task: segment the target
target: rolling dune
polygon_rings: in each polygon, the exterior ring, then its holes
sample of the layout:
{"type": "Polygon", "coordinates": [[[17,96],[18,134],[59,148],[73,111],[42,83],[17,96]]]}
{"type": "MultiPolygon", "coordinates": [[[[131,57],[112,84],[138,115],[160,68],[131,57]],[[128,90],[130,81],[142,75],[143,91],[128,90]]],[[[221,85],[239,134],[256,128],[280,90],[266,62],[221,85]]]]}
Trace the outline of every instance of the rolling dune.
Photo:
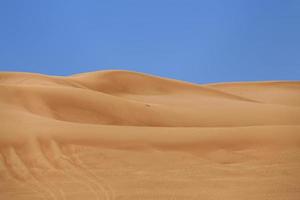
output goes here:
{"type": "Polygon", "coordinates": [[[4,72],[0,74],[0,199],[34,199],[64,200],[73,199],[109,200],[154,199],[201,199],[214,200],[225,199],[298,200],[300,195],[300,82],[260,82],[205,84],[200,85],[128,71],[100,71],[73,75],[68,77],[48,76],[40,74],[4,72]]]}

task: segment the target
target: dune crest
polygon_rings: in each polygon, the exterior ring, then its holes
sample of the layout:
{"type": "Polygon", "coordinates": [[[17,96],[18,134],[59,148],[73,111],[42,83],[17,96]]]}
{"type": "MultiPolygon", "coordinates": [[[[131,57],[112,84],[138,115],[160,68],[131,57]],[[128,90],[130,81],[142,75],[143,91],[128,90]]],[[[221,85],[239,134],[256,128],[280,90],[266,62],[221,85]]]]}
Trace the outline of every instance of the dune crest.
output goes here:
{"type": "Polygon", "coordinates": [[[298,199],[300,191],[300,156],[300,82],[288,82],[284,81],[237,83],[207,84],[200,85],[128,71],[111,70],[85,73],[64,77],[18,72],[0,72],[0,199],[51,199],[55,200],[76,199],[298,199]]]}

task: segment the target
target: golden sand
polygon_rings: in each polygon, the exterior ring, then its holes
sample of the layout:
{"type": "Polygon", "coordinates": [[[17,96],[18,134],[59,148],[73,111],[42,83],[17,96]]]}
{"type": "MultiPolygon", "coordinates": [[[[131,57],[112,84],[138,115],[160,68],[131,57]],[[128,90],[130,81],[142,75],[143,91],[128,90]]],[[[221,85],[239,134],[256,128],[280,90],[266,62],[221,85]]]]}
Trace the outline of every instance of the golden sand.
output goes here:
{"type": "Polygon", "coordinates": [[[7,200],[77,200],[133,200],[137,199],[188,200],[192,199],[215,200],[300,200],[300,82],[258,82],[213,84],[199,85],[127,71],[100,71],[63,77],[26,73],[0,73],[0,200],[7,200]]]}

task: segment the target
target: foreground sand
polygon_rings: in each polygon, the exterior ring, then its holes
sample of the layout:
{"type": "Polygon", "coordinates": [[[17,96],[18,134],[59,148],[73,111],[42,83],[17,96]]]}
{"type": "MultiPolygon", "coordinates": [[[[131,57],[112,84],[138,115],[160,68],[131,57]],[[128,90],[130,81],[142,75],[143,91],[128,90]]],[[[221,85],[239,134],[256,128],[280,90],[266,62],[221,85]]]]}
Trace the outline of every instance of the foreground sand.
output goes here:
{"type": "Polygon", "coordinates": [[[125,71],[101,71],[65,77],[58,77],[24,73],[0,73],[0,199],[8,200],[39,199],[55,200],[82,199],[117,199],[121,200],[146,199],[199,199],[212,200],[227,199],[298,200],[300,196],[300,82],[263,82],[198,85],[125,71]]]}

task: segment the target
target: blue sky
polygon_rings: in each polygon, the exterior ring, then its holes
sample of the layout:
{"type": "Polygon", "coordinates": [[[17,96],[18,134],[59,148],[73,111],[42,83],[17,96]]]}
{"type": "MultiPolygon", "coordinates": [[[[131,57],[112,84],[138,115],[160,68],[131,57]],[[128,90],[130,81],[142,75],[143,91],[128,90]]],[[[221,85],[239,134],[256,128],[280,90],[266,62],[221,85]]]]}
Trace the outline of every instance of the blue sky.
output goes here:
{"type": "Polygon", "coordinates": [[[30,0],[0,0],[0,71],[22,71],[42,73],[54,75],[66,75],[88,71],[107,69],[122,69],[138,71],[197,83],[235,81],[274,80],[300,80],[300,0],[294,0],[124,0],[30,0]]]}

